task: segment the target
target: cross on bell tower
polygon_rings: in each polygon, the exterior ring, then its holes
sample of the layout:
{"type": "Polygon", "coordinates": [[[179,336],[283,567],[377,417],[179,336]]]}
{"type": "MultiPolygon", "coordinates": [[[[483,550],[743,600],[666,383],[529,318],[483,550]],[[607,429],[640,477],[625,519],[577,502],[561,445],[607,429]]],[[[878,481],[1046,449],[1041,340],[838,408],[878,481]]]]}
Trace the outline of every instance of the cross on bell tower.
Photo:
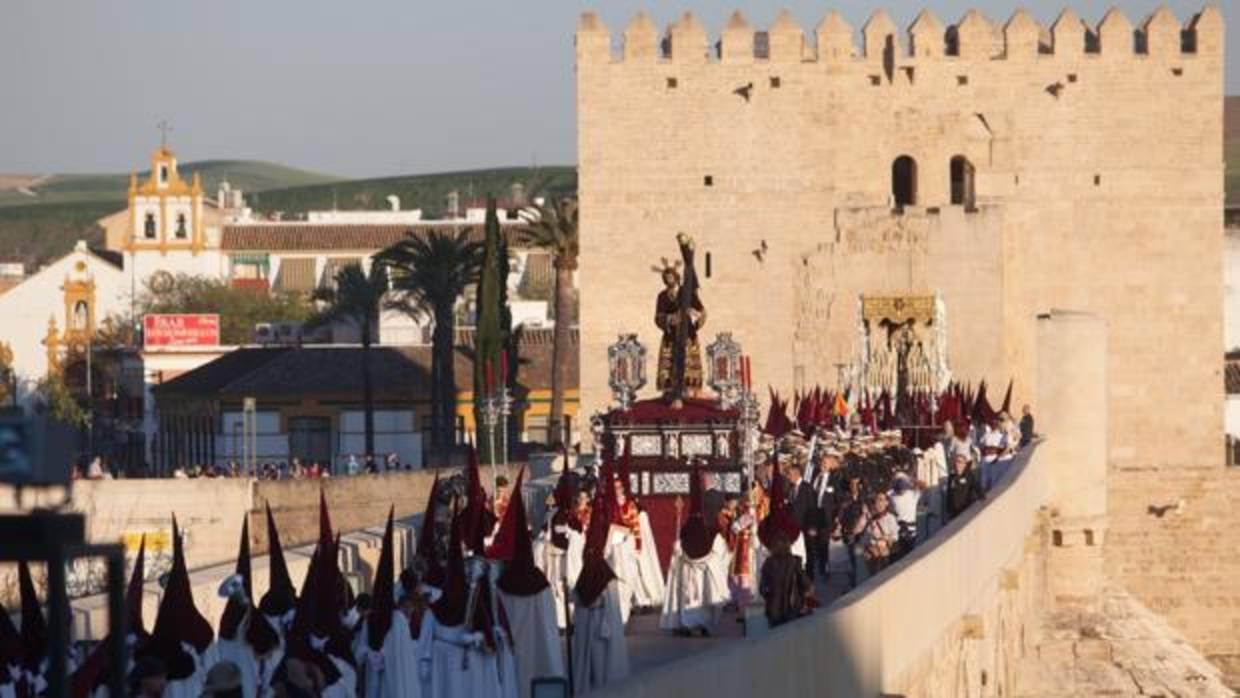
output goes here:
{"type": "Polygon", "coordinates": [[[160,145],[161,149],[166,148],[167,138],[168,132],[172,130],[170,125],[167,119],[161,119],[157,124],[157,128],[159,129],[161,136],[161,143],[160,145]]]}

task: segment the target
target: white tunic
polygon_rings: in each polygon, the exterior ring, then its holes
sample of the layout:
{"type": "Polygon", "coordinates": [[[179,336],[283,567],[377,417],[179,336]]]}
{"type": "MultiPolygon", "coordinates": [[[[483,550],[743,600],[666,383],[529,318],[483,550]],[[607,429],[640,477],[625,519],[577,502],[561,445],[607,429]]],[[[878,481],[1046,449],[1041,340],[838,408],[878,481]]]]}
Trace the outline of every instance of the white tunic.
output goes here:
{"type": "Polygon", "coordinates": [[[574,609],[572,647],[574,693],[580,696],[592,690],[627,678],[630,672],[628,655],[623,625],[620,619],[617,583],[613,580],[592,606],[586,607],[577,603],[574,609]]]}
{"type": "Polygon", "coordinates": [[[549,536],[545,531],[534,541],[533,548],[535,563],[550,582],[555,602],[555,610],[559,629],[564,630],[567,624],[564,575],[567,574],[567,586],[570,590],[575,584],[581,569],[584,538],[581,533],[569,527],[564,526],[559,529],[568,539],[568,550],[561,550],[551,543],[549,536]]]}
{"type": "Polygon", "coordinates": [[[500,602],[505,611],[513,637],[517,684],[521,698],[530,698],[530,681],[535,678],[552,677],[561,677],[565,675],[563,656],[556,623],[555,596],[549,586],[533,596],[517,596],[499,592],[500,602]]]}
{"type": "Polygon", "coordinates": [[[420,665],[430,658],[430,638],[433,634],[435,625],[432,613],[428,610],[423,613],[419,640],[413,640],[409,619],[403,612],[393,610],[391,625],[380,649],[376,651],[370,648],[368,641],[368,627],[364,622],[353,649],[358,660],[358,671],[364,675],[364,698],[421,698],[427,695],[427,677],[420,674],[420,665]]]}
{"type": "Polygon", "coordinates": [[[689,558],[683,553],[679,540],[675,544],[669,569],[668,584],[659,624],[662,629],[693,628],[713,628],[717,623],[722,608],[730,599],[730,592],[727,581],[731,555],[723,537],[716,535],[710,552],[702,558],[695,560],[689,558]]]}
{"type": "Polygon", "coordinates": [[[638,570],[640,577],[640,581],[637,591],[637,602],[639,606],[648,607],[659,607],[663,602],[665,591],[665,584],[653,533],[648,514],[643,510],[639,515],[640,529],[642,540],[642,548],[637,552],[638,570]]]}
{"type": "Polygon", "coordinates": [[[432,654],[432,675],[429,695],[438,698],[518,698],[516,666],[511,648],[505,641],[497,651],[469,645],[466,640],[468,635],[463,626],[446,626],[435,624],[432,654]]]}

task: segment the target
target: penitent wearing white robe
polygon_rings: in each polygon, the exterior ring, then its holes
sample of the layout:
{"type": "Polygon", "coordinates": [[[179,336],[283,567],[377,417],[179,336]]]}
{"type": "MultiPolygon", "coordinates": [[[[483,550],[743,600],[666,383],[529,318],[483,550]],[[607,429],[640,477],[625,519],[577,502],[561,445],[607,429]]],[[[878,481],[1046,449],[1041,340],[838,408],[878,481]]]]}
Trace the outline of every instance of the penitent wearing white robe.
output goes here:
{"type": "Polygon", "coordinates": [[[705,556],[696,560],[688,558],[683,552],[679,540],[675,545],[670,566],[666,593],[659,625],[662,629],[697,628],[713,629],[717,623],[723,606],[729,602],[731,597],[728,581],[728,571],[731,554],[723,537],[716,535],[711,551],[705,556]]]}
{"type": "Polygon", "coordinates": [[[642,544],[641,550],[636,551],[637,565],[639,576],[639,582],[636,588],[636,604],[641,607],[656,608],[662,605],[665,593],[665,583],[648,514],[643,510],[639,515],[640,529],[642,544]]]}
{"type": "Polygon", "coordinates": [[[550,586],[531,596],[518,596],[499,592],[500,602],[506,614],[513,636],[513,648],[517,677],[517,684],[521,698],[530,698],[530,683],[533,678],[561,677],[565,675],[564,665],[558,630],[556,625],[555,598],[550,586]]]}
{"type": "Polygon", "coordinates": [[[426,684],[430,677],[419,672],[421,667],[429,668],[431,644],[427,639],[434,634],[434,620],[429,610],[423,614],[419,639],[415,640],[412,636],[409,619],[403,612],[393,610],[391,624],[382,646],[377,652],[368,645],[368,628],[364,623],[353,648],[358,661],[358,671],[364,675],[364,695],[360,698],[421,698],[428,695],[426,684]]]}
{"type": "Polygon", "coordinates": [[[572,589],[581,570],[584,545],[584,536],[579,532],[568,527],[561,527],[561,531],[568,539],[568,550],[561,550],[551,543],[549,535],[544,531],[533,543],[535,565],[543,572],[550,584],[554,595],[555,609],[558,627],[562,630],[566,628],[565,591],[564,574],[568,575],[567,588],[572,589]]]}
{"type": "MultiPolygon", "coordinates": [[[[265,698],[270,695],[270,682],[284,655],[282,644],[278,645],[261,660],[255,656],[253,648],[243,640],[219,639],[206,651],[207,658],[204,663],[209,669],[220,661],[229,661],[235,663],[240,672],[243,698],[265,698]]],[[[235,637],[243,638],[247,626],[243,624],[235,637]]]]}
{"type": "Polygon", "coordinates": [[[619,609],[622,623],[627,625],[636,595],[636,588],[640,583],[637,559],[634,542],[626,529],[614,525],[610,528],[605,560],[616,576],[615,582],[619,601],[619,609]]]}
{"type": "Polygon", "coordinates": [[[470,642],[470,638],[476,634],[464,631],[464,626],[446,626],[435,624],[432,648],[432,673],[429,696],[436,698],[456,698],[464,696],[471,698],[518,698],[516,679],[517,674],[512,649],[506,642],[496,652],[470,642]]]}
{"type": "Polygon", "coordinates": [[[574,695],[583,695],[589,691],[627,678],[630,672],[628,653],[619,611],[620,602],[617,589],[617,582],[613,580],[591,607],[575,604],[573,616],[572,659],[574,671],[574,695]]]}

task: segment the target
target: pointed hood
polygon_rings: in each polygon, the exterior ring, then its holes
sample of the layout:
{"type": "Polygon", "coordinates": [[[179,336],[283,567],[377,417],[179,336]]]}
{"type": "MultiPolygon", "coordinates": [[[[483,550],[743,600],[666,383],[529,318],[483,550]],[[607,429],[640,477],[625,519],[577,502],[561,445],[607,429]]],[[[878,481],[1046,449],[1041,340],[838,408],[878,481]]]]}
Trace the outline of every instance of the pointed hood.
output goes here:
{"type": "Polygon", "coordinates": [[[269,504],[266,505],[266,515],[269,543],[270,578],[268,590],[259,603],[259,607],[263,614],[276,618],[282,618],[295,607],[295,591],[284,556],[278,530],[269,504]]]}
{"type": "Polygon", "coordinates": [[[795,541],[801,534],[800,528],[789,508],[784,488],[782,476],[773,477],[770,495],[770,510],[767,516],[759,525],[758,533],[760,542],[769,549],[773,547],[775,539],[777,533],[782,533],[790,543],[795,541]]]}
{"type": "Polygon", "coordinates": [[[527,515],[521,488],[525,472],[523,467],[513,488],[513,495],[492,547],[502,545],[508,546],[508,551],[496,551],[502,554],[507,552],[506,563],[497,582],[498,588],[509,595],[527,597],[540,593],[550,585],[547,578],[535,563],[527,515]]]}
{"type": "Polygon", "coordinates": [[[704,511],[702,497],[701,473],[695,470],[689,474],[690,484],[690,504],[688,518],[681,528],[679,536],[682,551],[689,559],[698,560],[710,554],[713,546],[717,528],[714,522],[706,522],[704,518],[704,511]]]}
{"type": "Polygon", "coordinates": [[[324,490],[321,488],[320,493],[319,532],[319,545],[330,546],[333,540],[333,534],[329,512],[324,490]]]}
{"type": "Polygon", "coordinates": [[[228,599],[219,623],[219,637],[223,639],[234,639],[245,617],[249,604],[253,603],[252,577],[250,547],[248,526],[249,514],[243,516],[243,522],[235,570],[235,574],[241,576],[247,602],[241,602],[232,598],[228,599]]]}
{"type": "Polygon", "coordinates": [[[168,679],[173,680],[184,679],[195,672],[195,659],[186,653],[182,645],[187,644],[200,654],[211,644],[214,634],[209,623],[197,610],[194,603],[183,547],[183,541],[174,515],[173,520],[173,560],[151,638],[150,651],[164,661],[168,668],[168,679]]]}
{"type": "MultiPolygon", "coordinates": [[[[447,626],[458,626],[464,623],[468,591],[460,536],[462,527],[454,526],[450,532],[442,595],[432,609],[439,624],[447,626]]],[[[454,521],[462,514],[454,511],[454,521]]]]}
{"type": "Polygon", "coordinates": [[[606,502],[600,491],[596,494],[592,509],[583,552],[583,565],[575,585],[574,590],[581,602],[587,606],[592,606],[616,575],[605,560],[606,545],[610,527],[610,519],[606,502]]]}
{"type": "Polygon", "coordinates": [[[1011,416],[1011,404],[1013,385],[1013,380],[1009,378],[1009,382],[999,412],[1011,416]]]}
{"type": "Polygon", "coordinates": [[[482,487],[476,450],[470,447],[468,464],[465,471],[467,481],[466,506],[454,520],[456,526],[462,528],[460,532],[461,540],[473,554],[483,554],[485,546],[485,539],[495,526],[496,517],[487,507],[487,496],[484,488],[482,487]]]}
{"type": "Polygon", "coordinates": [[[394,507],[390,509],[384,533],[381,552],[376,568],[373,589],[373,606],[367,618],[367,644],[373,651],[379,651],[383,645],[391,625],[395,599],[395,571],[393,537],[394,507]]]}
{"type": "MultiPolygon", "coordinates": [[[[145,576],[145,535],[143,533],[125,596],[128,631],[134,640],[131,650],[135,656],[143,653],[149,636],[145,629],[142,606],[145,576]]],[[[109,634],[95,647],[87,658],[72,675],[70,687],[70,698],[87,698],[97,688],[105,684],[108,677],[109,634]]],[[[4,609],[0,606],[0,640],[2,645],[4,632],[2,625],[7,619],[4,609]]],[[[0,646],[0,667],[4,664],[4,649],[0,646]]],[[[0,678],[1,686],[4,678],[0,678]]]]}
{"type": "Polygon", "coordinates": [[[33,582],[28,563],[22,560],[19,564],[19,586],[21,605],[21,641],[26,667],[33,671],[37,671],[39,665],[45,656],[48,639],[48,631],[33,582]]]}
{"type": "Polygon", "coordinates": [[[986,385],[984,381],[979,386],[978,391],[971,415],[973,421],[984,424],[989,423],[994,420],[996,414],[989,402],[987,396],[986,385]]]}
{"type": "Polygon", "coordinates": [[[437,519],[439,482],[439,476],[436,472],[429,494],[417,540],[416,554],[425,564],[425,582],[435,587],[442,586],[444,575],[444,567],[437,548],[435,530],[435,523],[437,519]]]}

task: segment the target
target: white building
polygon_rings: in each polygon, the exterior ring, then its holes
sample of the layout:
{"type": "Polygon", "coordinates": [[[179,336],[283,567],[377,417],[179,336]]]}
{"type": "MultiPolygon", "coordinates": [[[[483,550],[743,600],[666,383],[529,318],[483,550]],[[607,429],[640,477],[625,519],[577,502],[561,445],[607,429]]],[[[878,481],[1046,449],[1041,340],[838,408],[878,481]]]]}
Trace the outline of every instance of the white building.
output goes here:
{"type": "Polygon", "coordinates": [[[0,342],[8,346],[12,353],[19,402],[27,403],[38,381],[47,375],[50,362],[59,362],[67,348],[83,349],[103,319],[127,306],[129,286],[118,255],[88,248],[85,242],[79,241],[70,253],[27,277],[19,284],[0,295],[0,342]]]}

